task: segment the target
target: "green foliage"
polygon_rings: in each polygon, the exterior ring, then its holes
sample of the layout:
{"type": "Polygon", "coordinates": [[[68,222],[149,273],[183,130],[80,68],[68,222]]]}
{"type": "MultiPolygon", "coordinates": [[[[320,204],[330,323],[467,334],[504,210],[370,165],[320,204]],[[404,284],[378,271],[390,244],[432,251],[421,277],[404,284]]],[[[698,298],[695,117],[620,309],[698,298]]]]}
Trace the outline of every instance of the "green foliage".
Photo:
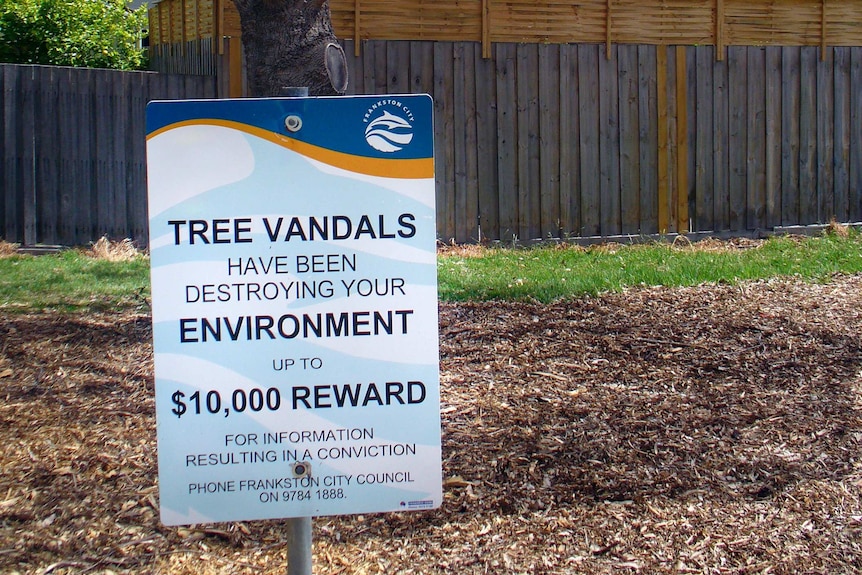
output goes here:
{"type": "Polygon", "coordinates": [[[133,11],[127,8],[124,0],[0,0],[0,61],[12,63],[58,65],[132,70],[146,68],[145,51],[139,46],[147,24],[146,6],[133,11]]]}

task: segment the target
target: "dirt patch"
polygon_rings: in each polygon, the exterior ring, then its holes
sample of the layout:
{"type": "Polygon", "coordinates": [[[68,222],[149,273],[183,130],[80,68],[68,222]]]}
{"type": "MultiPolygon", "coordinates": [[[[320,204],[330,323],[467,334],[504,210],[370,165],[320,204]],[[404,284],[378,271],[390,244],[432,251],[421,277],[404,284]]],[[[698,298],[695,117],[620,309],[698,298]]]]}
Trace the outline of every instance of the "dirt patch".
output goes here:
{"type": "MultiPolygon", "coordinates": [[[[494,303],[440,305],[445,500],[442,509],[427,512],[315,519],[314,550],[317,573],[688,573],[737,574],[862,573],[862,275],[813,284],[784,280],[678,289],[654,288],[543,305],[494,303]]],[[[158,523],[150,321],[143,315],[0,315],[0,573],[284,573],[286,561],[285,529],[278,521],[220,524],[197,528],[165,528],[158,523]]]]}

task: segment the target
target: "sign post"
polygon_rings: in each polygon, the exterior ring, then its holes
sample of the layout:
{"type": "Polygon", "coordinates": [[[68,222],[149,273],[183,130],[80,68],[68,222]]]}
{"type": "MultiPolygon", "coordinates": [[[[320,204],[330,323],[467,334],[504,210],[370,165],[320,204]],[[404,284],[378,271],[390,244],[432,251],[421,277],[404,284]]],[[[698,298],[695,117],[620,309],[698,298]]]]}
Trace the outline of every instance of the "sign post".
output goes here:
{"type": "Polygon", "coordinates": [[[310,547],[312,516],[431,509],[442,502],[432,101],[425,95],[151,102],[147,111],[147,142],[157,428],[161,520],[170,525],[292,517],[290,573],[310,573],[310,554],[306,571],[294,571],[294,543],[310,547]]]}
{"type": "Polygon", "coordinates": [[[287,518],[288,542],[288,575],[312,575],[312,562],[313,557],[312,548],[312,517],[287,518]]]}

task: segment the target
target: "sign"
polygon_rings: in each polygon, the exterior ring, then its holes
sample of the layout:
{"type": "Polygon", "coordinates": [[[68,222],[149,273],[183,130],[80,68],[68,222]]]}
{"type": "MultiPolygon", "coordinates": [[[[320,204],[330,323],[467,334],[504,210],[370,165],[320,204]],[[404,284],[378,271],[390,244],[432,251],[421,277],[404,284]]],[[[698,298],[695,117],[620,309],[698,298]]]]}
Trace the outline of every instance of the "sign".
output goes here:
{"type": "Polygon", "coordinates": [[[432,100],[427,96],[380,96],[151,102],[147,112],[148,183],[159,478],[161,518],[166,525],[425,509],[439,506],[442,501],[432,100]]]}

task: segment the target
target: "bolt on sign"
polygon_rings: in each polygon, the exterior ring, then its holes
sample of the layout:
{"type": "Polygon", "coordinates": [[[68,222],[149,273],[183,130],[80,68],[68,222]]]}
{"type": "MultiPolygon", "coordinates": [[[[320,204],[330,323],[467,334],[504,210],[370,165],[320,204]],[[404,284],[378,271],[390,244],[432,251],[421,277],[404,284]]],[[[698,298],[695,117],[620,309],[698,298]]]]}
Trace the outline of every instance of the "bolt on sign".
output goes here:
{"type": "Polygon", "coordinates": [[[432,100],[427,96],[377,96],[152,102],[147,109],[147,156],[159,478],[161,518],[166,525],[427,509],[439,506],[442,501],[432,100]]]}

